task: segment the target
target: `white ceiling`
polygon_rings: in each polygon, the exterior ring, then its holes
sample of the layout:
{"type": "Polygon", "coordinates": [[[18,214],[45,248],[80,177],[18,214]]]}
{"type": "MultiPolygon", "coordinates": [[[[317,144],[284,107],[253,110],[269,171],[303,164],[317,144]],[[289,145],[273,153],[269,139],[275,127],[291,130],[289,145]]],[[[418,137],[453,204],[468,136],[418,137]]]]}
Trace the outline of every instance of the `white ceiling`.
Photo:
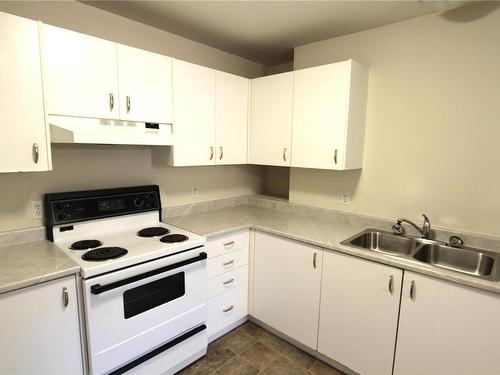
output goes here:
{"type": "Polygon", "coordinates": [[[267,65],[271,65],[293,60],[293,47],[411,18],[431,13],[452,9],[464,4],[464,1],[429,1],[424,1],[83,1],[88,4],[108,11],[167,31],[267,65]]]}

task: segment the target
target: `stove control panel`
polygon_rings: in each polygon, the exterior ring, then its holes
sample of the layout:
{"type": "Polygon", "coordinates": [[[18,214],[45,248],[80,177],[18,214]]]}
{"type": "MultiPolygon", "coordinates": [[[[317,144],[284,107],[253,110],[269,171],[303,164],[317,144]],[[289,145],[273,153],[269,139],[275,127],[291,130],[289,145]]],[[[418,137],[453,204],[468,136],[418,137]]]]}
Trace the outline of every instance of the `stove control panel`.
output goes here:
{"type": "Polygon", "coordinates": [[[46,217],[50,226],[59,225],[107,217],[117,216],[157,210],[161,216],[161,205],[159,189],[157,185],[150,186],[86,191],[80,192],[48,194],[45,195],[45,209],[46,217]]]}

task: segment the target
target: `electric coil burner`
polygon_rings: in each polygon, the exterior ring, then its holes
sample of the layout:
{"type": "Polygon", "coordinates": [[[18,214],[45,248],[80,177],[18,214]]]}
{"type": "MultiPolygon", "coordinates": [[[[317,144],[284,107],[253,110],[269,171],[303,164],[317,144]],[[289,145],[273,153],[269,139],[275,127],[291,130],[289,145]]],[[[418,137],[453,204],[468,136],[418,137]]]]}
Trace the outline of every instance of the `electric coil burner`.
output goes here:
{"type": "Polygon", "coordinates": [[[143,237],[153,237],[162,236],[167,234],[171,232],[167,228],[161,227],[149,227],[141,230],[137,233],[138,236],[143,237]]]}
{"type": "Polygon", "coordinates": [[[86,252],[81,258],[88,261],[100,261],[117,258],[122,256],[128,253],[126,249],[119,247],[103,247],[95,249],[86,252]]]}
{"type": "Polygon", "coordinates": [[[166,243],[171,243],[182,242],[188,240],[189,237],[185,235],[181,234],[170,234],[161,238],[160,241],[166,243]]]}
{"type": "Polygon", "coordinates": [[[70,249],[75,250],[86,250],[95,248],[100,246],[104,243],[98,240],[92,239],[90,240],[83,240],[75,242],[71,244],[70,249]]]}

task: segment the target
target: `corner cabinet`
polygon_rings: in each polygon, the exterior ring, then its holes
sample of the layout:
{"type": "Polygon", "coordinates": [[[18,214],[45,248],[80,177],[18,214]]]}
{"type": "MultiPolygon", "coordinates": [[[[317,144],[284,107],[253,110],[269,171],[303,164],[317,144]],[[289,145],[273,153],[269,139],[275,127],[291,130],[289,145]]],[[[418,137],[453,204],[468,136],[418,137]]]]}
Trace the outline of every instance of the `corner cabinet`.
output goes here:
{"type": "Polygon", "coordinates": [[[323,252],[321,248],[286,239],[257,231],[255,235],[254,253],[253,316],[259,320],[283,333],[293,339],[311,348],[316,349],[317,345],[322,260],[323,252]]]}
{"type": "Polygon", "coordinates": [[[41,54],[39,34],[39,24],[34,21],[0,12],[0,77],[0,82],[3,92],[0,98],[0,132],[2,136],[0,140],[0,172],[13,172],[44,171],[52,169],[49,140],[49,136],[45,113],[41,61],[41,54]]]}
{"type": "Polygon", "coordinates": [[[249,136],[249,163],[276,166],[290,166],[291,159],[292,127],[292,112],[294,77],[294,72],[289,72],[253,79],[251,83],[250,121],[249,136]]]}
{"type": "Polygon", "coordinates": [[[318,343],[318,351],[350,368],[356,372],[362,374],[390,375],[392,371],[396,337],[403,270],[337,253],[325,251],[323,258],[323,269],[321,293],[321,302],[318,343]]]}
{"type": "Polygon", "coordinates": [[[83,374],[83,367],[75,276],[71,276],[0,295],[0,331],[2,335],[0,342],[0,374],[65,374],[72,375],[83,374]]]}
{"type": "Polygon", "coordinates": [[[500,373],[500,348],[498,342],[500,335],[500,296],[414,273],[405,271],[394,371],[394,375],[422,374],[486,375],[500,373]]]}
{"type": "Polygon", "coordinates": [[[295,167],[337,170],[357,169],[362,167],[366,110],[368,75],[368,70],[353,60],[348,60],[341,62],[295,71],[294,76],[292,157],[291,166],[295,167]]]}

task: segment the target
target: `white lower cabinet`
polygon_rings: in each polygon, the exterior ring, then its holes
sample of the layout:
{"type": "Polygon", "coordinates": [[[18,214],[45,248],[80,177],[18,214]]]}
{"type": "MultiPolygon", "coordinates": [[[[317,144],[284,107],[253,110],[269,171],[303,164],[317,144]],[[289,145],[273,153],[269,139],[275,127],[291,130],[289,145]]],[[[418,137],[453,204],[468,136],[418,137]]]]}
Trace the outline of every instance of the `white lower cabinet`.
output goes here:
{"type": "Polygon", "coordinates": [[[38,374],[65,375],[82,374],[83,370],[76,285],[75,276],[71,276],[0,295],[0,330],[1,334],[0,347],[0,374],[38,374]]]}
{"type": "Polygon", "coordinates": [[[282,238],[273,235],[257,232],[255,236],[253,312],[254,317],[277,330],[311,348],[316,349],[317,344],[322,258],[323,252],[321,248],[282,238]]]}
{"type": "Polygon", "coordinates": [[[402,295],[401,308],[394,372],[395,375],[427,374],[454,375],[465,375],[500,374],[500,347],[499,343],[500,331],[500,299],[498,295],[481,291],[429,277],[405,271],[402,295]]]}
{"type": "Polygon", "coordinates": [[[323,257],[323,271],[321,293],[321,302],[318,345],[318,351],[327,356],[361,374],[371,374],[376,375],[391,374],[395,347],[399,307],[403,271],[395,268],[337,253],[326,251],[323,257]]]}
{"type": "Polygon", "coordinates": [[[243,230],[209,239],[206,246],[208,257],[207,265],[208,281],[208,317],[207,324],[209,341],[212,341],[224,333],[236,323],[246,317],[248,312],[248,280],[249,230],[243,230]]]}

